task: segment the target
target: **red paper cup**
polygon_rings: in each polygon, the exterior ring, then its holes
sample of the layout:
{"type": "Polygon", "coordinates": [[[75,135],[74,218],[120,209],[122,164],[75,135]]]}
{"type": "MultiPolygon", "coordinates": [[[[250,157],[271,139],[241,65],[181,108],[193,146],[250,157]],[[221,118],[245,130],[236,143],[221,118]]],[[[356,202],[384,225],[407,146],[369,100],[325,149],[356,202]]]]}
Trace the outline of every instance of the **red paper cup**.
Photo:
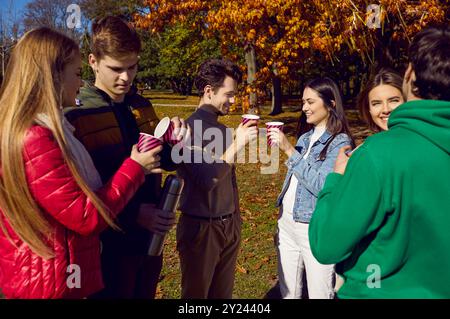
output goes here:
{"type": "MultiPolygon", "coordinates": [[[[278,128],[281,132],[283,129],[284,123],[282,122],[268,122],[267,124],[266,122],[267,133],[269,133],[270,129],[274,128],[278,128]]],[[[272,141],[270,137],[268,135],[268,139],[267,141],[269,146],[272,146],[272,141]]]]}
{"type": "Polygon", "coordinates": [[[259,121],[260,117],[258,115],[248,114],[244,114],[246,115],[242,115],[242,124],[244,125],[248,122],[252,120],[254,120],[259,121]]]}
{"type": "Polygon", "coordinates": [[[144,133],[140,133],[140,135],[138,143],[138,151],[141,152],[146,152],[151,150],[163,144],[163,142],[161,139],[149,134],[144,133]]]}
{"type": "Polygon", "coordinates": [[[173,146],[179,142],[176,138],[174,134],[174,125],[171,121],[169,117],[164,117],[158,124],[155,129],[154,133],[155,137],[159,138],[173,146]]]}

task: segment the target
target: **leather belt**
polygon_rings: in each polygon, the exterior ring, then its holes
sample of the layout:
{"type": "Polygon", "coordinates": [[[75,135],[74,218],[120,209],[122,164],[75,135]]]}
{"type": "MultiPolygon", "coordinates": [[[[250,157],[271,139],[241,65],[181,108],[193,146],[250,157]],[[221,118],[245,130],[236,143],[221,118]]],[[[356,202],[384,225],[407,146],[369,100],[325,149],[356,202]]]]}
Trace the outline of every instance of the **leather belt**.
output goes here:
{"type": "Polygon", "coordinates": [[[192,215],[184,213],[182,215],[186,216],[190,218],[203,220],[212,221],[220,221],[227,220],[233,217],[233,213],[228,214],[220,216],[211,217],[201,216],[192,215]]]}

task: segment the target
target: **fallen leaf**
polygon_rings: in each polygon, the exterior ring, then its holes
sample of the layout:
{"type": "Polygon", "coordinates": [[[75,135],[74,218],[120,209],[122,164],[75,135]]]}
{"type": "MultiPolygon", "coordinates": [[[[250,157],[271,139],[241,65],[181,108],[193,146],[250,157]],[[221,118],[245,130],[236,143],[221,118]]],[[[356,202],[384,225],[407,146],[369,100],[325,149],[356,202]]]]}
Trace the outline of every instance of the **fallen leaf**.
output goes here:
{"type": "Polygon", "coordinates": [[[237,263],[236,267],[239,272],[245,274],[249,273],[248,272],[246,269],[238,264],[237,263]]]}

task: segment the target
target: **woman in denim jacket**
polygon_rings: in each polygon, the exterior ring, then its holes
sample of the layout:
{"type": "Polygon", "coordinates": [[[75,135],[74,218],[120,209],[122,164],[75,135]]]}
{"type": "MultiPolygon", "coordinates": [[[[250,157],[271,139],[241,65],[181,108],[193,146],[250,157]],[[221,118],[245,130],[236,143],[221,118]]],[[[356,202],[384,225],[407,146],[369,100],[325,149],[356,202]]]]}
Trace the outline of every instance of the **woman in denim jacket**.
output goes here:
{"type": "Polygon", "coordinates": [[[310,81],[305,87],[303,94],[303,103],[302,114],[300,118],[300,136],[295,147],[291,145],[284,134],[277,129],[271,129],[269,133],[273,143],[279,146],[288,156],[286,163],[288,170],[282,190],[277,201],[277,207],[281,207],[278,223],[278,270],[281,294],[283,298],[301,298],[303,275],[305,269],[309,299],[326,299],[334,297],[334,265],[322,265],[312,255],[309,243],[308,230],[309,222],[316,205],[317,197],[323,186],[327,175],[332,172],[339,149],[347,145],[354,146],[353,140],[350,134],[343,107],[341,95],[337,86],[334,81],[328,78],[321,78],[310,81]]]}

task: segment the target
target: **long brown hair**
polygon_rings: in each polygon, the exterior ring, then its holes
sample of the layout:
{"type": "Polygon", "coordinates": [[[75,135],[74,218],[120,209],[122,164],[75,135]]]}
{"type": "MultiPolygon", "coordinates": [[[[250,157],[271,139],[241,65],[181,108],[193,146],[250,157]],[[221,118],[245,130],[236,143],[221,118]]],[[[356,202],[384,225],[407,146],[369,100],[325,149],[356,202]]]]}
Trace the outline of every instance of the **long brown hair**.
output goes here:
{"type": "Polygon", "coordinates": [[[403,79],[399,74],[392,70],[388,68],[381,68],[379,71],[371,75],[365,86],[363,90],[359,93],[357,101],[358,109],[361,117],[367,124],[370,130],[377,132],[382,131],[374,122],[370,113],[370,106],[369,95],[372,89],[380,85],[389,85],[397,89],[402,93],[402,87],[403,79]]]}
{"type": "MultiPolygon", "coordinates": [[[[345,114],[342,96],[336,83],[330,78],[324,77],[322,78],[316,78],[309,81],[305,86],[305,88],[309,88],[315,91],[322,100],[329,113],[329,117],[327,121],[326,128],[327,130],[332,136],[324,147],[319,156],[321,160],[325,159],[326,154],[328,147],[337,135],[344,132],[350,139],[353,147],[355,145],[345,114]]],[[[314,125],[306,123],[306,115],[302,111],[299,121],[297,132],[298,137],[312,129],[314,125]]]]}
{"type": "MultiPolygon", "coordinates": [[[[41,113],[46,115],[50,120],[49,128],[52,132],[56,141],[61,149],[63,156],[81,190],[85,193],[108,224],[116,228],[105,205],[88,186],[79,173],[72,157],[63,133],[61,109],[63,92],[62,85],[62,76],[64,68],[70,63],[79,51],[78,45],[71,39],[64,35],[51,29],[43,27],[27,32],[14,48],[8,65],[0,94],[0,162],[1,166],[0,177],[0,206],[3,213],[16,234],[37,254],[45,258],[52,258],[55,254],[47,244],[51,234],[52,230],[44,212],[39,208],[31,193],[27,182],[22,154],[26,132],[35,122],[37,114],[41,113]]],[[[12,240],[0,218],[0,227],[7,237],[12,240]]]]}

